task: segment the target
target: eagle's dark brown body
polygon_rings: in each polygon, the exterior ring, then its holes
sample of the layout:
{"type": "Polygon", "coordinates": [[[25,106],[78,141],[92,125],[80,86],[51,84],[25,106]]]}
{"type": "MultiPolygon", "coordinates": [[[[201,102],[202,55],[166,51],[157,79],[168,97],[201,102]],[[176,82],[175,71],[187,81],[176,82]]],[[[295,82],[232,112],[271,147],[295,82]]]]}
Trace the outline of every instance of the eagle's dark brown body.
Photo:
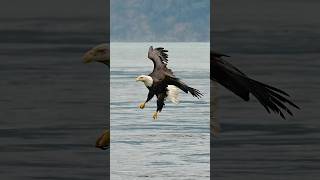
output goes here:
{"type": "MultiPolygon", "coordinates": [[[[156,113],[160,112],[165,104],[164,103],[165,99],[167,96],[168,86],[171,85],[175,86],[180,89],[186,93],[190,93],[195,97],[200,98],[202,95],[199,90],[190,87],[181,81],[177,78],[175,76],[172,71],[172,70],[167,68],[168,58],[167,60],[168,56],[167,53],[168,51],[161,47],[153,49],[152,45],[149,49],[148,54],[148,58],[153,61],[154,67],[152,72],[148,76],[152,78],[152,84],[149,88],[148,86],[149,91],[147,99],[143,104],[141,107],[143,108],[145,103],[146,103],[150,100],[155,96],[157,97],[157,109],[156,113]]],[[[155,114],[154,118],[156,118],[156,114],[155,114]]]]}

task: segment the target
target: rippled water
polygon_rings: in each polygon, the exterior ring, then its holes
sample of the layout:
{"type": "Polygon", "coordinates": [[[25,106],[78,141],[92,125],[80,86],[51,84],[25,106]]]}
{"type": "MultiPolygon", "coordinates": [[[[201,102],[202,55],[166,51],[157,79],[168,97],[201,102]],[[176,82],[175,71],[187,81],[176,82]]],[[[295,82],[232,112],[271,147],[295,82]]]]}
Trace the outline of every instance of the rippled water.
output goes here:
{"type": "Polygon", "coordinates": [[[209,78],[209,43],[111,43],[111,50],[111,140],[111,179],[209,179],[210,140],[209,129],[209,101],[210,97],[209,78]],[[150,101],[143,110],[138,108],[138,104],[145,101],[148,91],[142,83],[135,82],[135,78],[139,75],[151,73],[153,66],[152,61],[147,59],[147,52],[150,45],[155,47],[162,46],[169,50],[169,62],[168,66],[174,71],[176,76],[180,77],[184,81],[191,86],[200,90],[205,94],[203,98],[199,100],[187,94],[181,93],[181,103],[177,105],[168,102],[160,114],[158,120],[152,121],[152,114],[156,109],[156,104],[155,100],[150,101]]]}
{"type": "Polygon", "coordinates": [[[319,59],[320,55],[316,54],[298,58],[292,55],[265,55],[261,56],[248,55],[244,56],[238,55],[241,59],[241,61],[234,62],[240,67],[256,78],[285,90],[291,95],[293,99],[302,109],[299,111],[294,111],[295,117],[288,117],[288,120],[283,120],[274,115],[268,115],[261,105],[252,97],[252,102],[247,103],[236,97],[221,87],[218,92],[219,96],[219,101],[218,110],[220,121],[222,124],[222,132],[220,137],[213,139],[212,149],[213,153],[212,171],[214,179],[246,179],[250,178],[271,179],[275,177],[280,178],[300,179],[304,177],[308,179],[318,179],[313,177],[319,173],[318,169],[320,161],[320,133],[319,110],[318,112],[319,100],[318,89],[320,88],[319,81],[316,77],[320,63],[319,59]],[[248,63],[255,61],[255,67],[248,66],[248,63]],[[281,63],[276,59],[281,59],[281,63]]]}
{"type": "MultiPolygon", "coordinates": [[[[83,28],[84,32],[72,31],[87,22],[86,19],[31,19],[14,19],[4,20],[5,28],[0,26],[0,35],[2,39],[0,43],[0,84],[1,88],[0,107],[0,118],[1,122],[0,135],[0,179],[18,179],[52,179],[56,180],[65,179],[106,179],[107,153],[94,147],[97,136],[101,133],[107,122],[106,112],[107,106],[107,81],[106,66],[99,64],[83,64],[81,57],[86,50],[99,43],[106,37],[101,28],[94,28],[90,30],[83,28]],[[43,29],[39,29],[39,24],[43,24],[43,29]]],[[[99,23],[93,19],[89,22],[99,23]]]]}
{"type": "Polygon", "coordinates": [[[253,98],[251,102],[247,103],[224,89],[220,87],[217,93],[219,97],[218,112],[219,118],[222,125],[222,131],[219,138],[212,138],[212,177],[216,180],[231,180],[236,179],[240,180],[255,179],[265,180],[276,179],[282,180],[286,179],[295,180],[305,179],[310,180],[319,179],[320,155],[320,128],[319,113],[320,66],[319,41],[316,40],[319,35],[320,25],[316,22],[320,12],[314,9],[320,5],[318,1],[263,1],[247,0],[241,1],[231,0],[229,1],[217,1],[213,33],[212,35],[214,48],[232,56],[227,59],[252,77],[256,79],[284,90],[290,94],[293,100],[301,107],[301,111],[294,111],[295,116],[284,120],[274,115],[268,115],[262,106],[253,98]]]}

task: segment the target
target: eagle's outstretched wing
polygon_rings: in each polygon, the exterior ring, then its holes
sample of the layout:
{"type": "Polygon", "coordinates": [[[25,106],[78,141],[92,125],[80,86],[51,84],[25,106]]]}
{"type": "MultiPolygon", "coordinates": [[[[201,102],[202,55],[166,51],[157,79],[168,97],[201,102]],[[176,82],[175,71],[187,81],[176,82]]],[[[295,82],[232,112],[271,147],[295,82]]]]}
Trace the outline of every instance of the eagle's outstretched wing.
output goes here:
{"type": "Polygon", "coordinates": [[[216,81],[231,91],[242,98],[243,100],[248,101],[249,99],[249,93],[252,93],[270,114],[270,110],[278,114],[285,119],[285,117],[282,110],[286,111],[288,114],[292,115],[292,113],[287,106],[283,103],[287,103],[298,109],[300,108],[292,102],[285,97],[290,97],[287,93],[279,89],[260,82],[254,80],[248,77],[242,72],[231,64],[221,58],[223,56],[220,56],[213,52],[211,52],[211,65],[210,78],[216,81]]]}
{"type": "Polygon", "coordinates": [[[200,98],[204,95],[198,90],[191,87],[190,87],[181,81],[180,80],[179,78],[167,76],[166,77],[164,81],[169,85],[173,85],[177,87],[186,93],[190,92],[192,95],[193,96],[199,99],[200,98]]]}
{"type": "Polygon", "coordinates": [[[167,68],[168,58],[168,53],[167,55],[168,50],[163,49],[165,48],[160,47],[153,49],[153,48],[151,45],[148,52],[148,58],[153,61],[154,64],[154,68],[152,73],[157,73],[157,71],[163,71],[167,75],[174,76],[172,70],[167,68]]]}
{"type": "Polygon", "coordinates": [[[209,52],[211,53],[211,56],[217,57],[221,58],[219,57],[229,57],[231,56],[227,55],[213,51],[209,52]]]}

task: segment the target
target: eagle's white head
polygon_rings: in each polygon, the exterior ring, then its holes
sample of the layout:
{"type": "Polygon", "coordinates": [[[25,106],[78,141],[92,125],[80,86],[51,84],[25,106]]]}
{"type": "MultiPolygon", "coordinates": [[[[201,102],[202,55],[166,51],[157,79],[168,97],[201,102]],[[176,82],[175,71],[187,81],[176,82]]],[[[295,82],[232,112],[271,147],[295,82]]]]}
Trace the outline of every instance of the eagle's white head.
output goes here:
{"type": "Polygon", "coordinates": [[[143,75],[141,75],[137,77],[136,80],[136,81],[140,81],[144,83],[146,85],[144,86],[151,87],[153,83],[153,80],[151,76],[143,75]]]}
{"type": "Polygon", "coordinates": [[[98,62],[103,63],[109,66],[110,62],[110,48],[108,44],[100,44],[88,51],[83,55],[83,62],[85,63],[98,62]]]}

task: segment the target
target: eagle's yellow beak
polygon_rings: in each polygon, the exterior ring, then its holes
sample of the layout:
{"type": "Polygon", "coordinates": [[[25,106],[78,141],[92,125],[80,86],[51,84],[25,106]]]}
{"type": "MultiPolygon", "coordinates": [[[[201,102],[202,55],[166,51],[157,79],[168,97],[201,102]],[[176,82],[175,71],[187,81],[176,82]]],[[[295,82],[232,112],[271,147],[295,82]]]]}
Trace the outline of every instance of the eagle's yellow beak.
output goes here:
{"type": "Polygon", "coordinates": [[[140,81],[139,77],[137,77],[136,80],[136,82],[140,81]]]}

